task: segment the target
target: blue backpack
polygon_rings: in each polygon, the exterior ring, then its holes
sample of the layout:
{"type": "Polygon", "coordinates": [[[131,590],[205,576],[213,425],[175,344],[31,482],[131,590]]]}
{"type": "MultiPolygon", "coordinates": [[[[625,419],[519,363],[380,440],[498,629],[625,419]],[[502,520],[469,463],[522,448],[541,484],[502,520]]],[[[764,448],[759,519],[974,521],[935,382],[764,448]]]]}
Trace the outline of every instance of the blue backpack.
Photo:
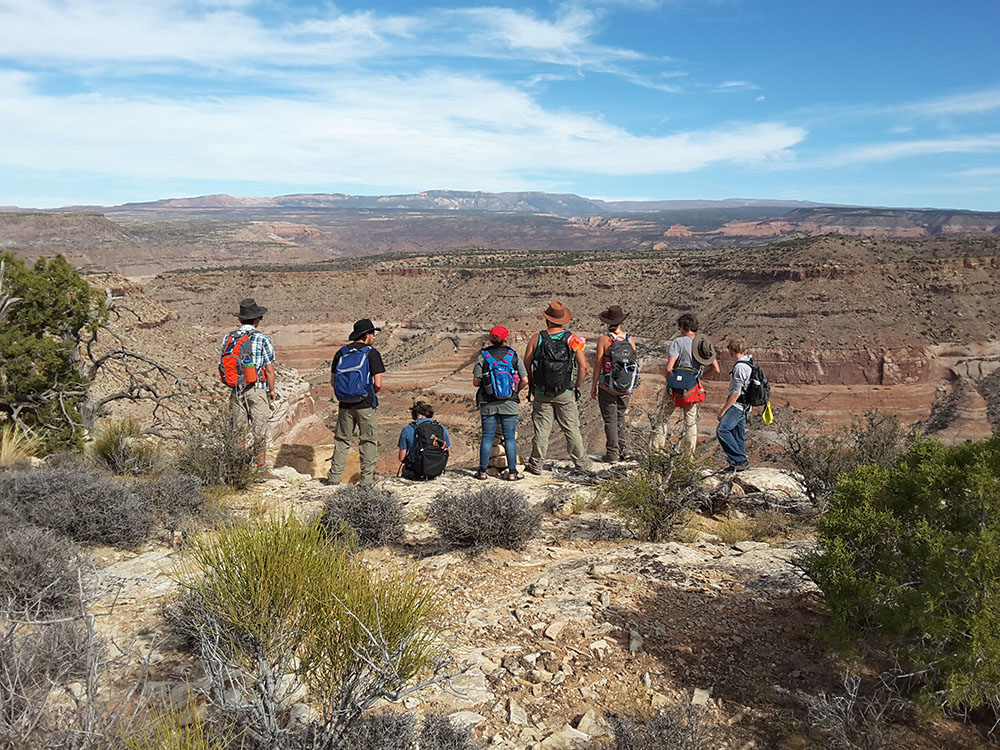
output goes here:
{"type": "Polygon", "coordinates": [[[366,346],[357,349],[347,345],[340,349],[340,357],[334,373],[334,393],[337,400],[343,403],[358,403],[364,400],[372,391],[373,380],[370,373],[369,356],[372,347],[366,346]]]}
{"type": "Polygon", "coordinates": [[[515,353],[512,349],[508,349],[507,353],[500,359],[495,358],[488,350],[483,350],[482,355],[487,368],[483,373],[482,386],[486,397],[491,400],[503,400],[510,399],[515,393],[515,353]]]}

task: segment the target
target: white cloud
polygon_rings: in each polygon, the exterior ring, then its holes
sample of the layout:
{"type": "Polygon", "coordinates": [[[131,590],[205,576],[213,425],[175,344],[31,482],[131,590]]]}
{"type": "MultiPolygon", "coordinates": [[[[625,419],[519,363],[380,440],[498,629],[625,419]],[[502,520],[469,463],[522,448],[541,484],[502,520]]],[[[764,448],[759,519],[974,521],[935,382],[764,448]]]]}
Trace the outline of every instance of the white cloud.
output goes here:
{"type": "Polygon", "coordinates": [[[841,151],[830,156],[828,160],[824,160],[824,166],[834,166],[848,164],[882,162],[905,158],[951,153],[963,153],[986,152],[1000,150],[1000,135],[990,134],[986,135],[940,139],[927,139],[874,144],[841,151]]]}
{"type": "Polygon", "coordinates": [[[897,111],[928,117],[983,113],[1000,108],[1000,89],[996,88],[926,100],[899,107],[897,111]]]}
{"type": "Polygon", "coordinates": [[[961,177],[973,177],[977,178],[984,177],[1000,177],[1000,167],[988,167],[986,168],[976,168],[964,170],[954,173],[954,176],[961,177]]]}
{"type": "Polygon", "coordinates": [[[32,92],[24,76],[0,76],[0,116],[6,135],[0,147],[0,165],[51,170],[87,170],[99,174],[150,179],[214,179],[262,181],[285,184],[337,184],[478,186],[488,190],[523,186],[522,174],[582,173],[624,175],[692,171],[714,163],[747,163],[789,159],[789,150],[804,139],[805,131],[782,123],[738,124],[700,132],[682,132],[660,137],[638,136],[594,116],[546,109],[522,90],[484,78],[440,72],[411,77],[373,76],[330,80],[326,94],[309,102],[266,96],[202,101],[132,100],[96,95],[53,96],[32,92]]]}

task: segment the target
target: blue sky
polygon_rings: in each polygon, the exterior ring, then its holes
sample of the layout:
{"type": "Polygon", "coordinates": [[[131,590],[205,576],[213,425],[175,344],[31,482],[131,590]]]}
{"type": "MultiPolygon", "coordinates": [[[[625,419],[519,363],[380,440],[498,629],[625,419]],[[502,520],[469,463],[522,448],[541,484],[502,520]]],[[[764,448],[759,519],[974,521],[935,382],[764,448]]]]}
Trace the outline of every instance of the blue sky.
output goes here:
{"type": "Polygon", "coordinates": [[[574,0],[563,2],[456,4],[199,0],[0,0],[0,204],[37,207],[116,203],[205,194],[275,195],[299,192],[396,193],[436,189],[568,192],[605,199],[783,198],[854,204],[1000,210],[1000,2],[919,0],[574,0]]]}

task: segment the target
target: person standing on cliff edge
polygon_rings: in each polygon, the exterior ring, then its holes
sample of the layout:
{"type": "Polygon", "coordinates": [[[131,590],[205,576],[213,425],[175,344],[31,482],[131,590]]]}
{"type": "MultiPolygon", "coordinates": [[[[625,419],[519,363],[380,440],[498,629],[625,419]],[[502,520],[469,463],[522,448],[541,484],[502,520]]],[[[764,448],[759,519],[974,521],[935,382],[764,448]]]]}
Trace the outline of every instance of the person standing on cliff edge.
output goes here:
{"type": "Polygon", "coordinates": [[[241,359],[238,366],[246,372],[235,387],[231,387],[231,402],[236,406],[236,414],[244,431],[253,435],[254,443],[258,449],[258,466],[263,468],[266,460],[266,449],[267,429],[272,405],[276,398],[275,377],[275,355],[273,345],[269,337],[257,329],[268,309],[257,304],[253,298],[246,298],[241,301],[238,313],[234,314],[239,320],[241,326],[223,339],[222,355],[235,354],[241,359]]]}
{"type": "Polygon", "coordinates": [[[349,343],[338,350],[332,360],[330,382],[339,405],[335,435],[335,448],[326,480],[328,484],[340,484],[355,430],[358,431],[361,475],[360,484],[373,485],[378,450],[376,409],[378,404],[377,393],[382,389],[382,375],[385,371],[382,356],[373,346],[376,332],[382,331],[369,319],[361,319],[354,324],[349,343]]]}

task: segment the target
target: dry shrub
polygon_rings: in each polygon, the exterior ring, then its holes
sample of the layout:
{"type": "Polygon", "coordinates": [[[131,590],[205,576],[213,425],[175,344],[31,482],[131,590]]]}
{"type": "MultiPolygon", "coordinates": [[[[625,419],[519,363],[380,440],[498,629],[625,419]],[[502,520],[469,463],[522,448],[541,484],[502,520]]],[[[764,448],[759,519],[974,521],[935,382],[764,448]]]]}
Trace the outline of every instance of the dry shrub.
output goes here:
{"type": "Polygon", "coordinates": [[[123,419],[110,422],[99,428],[95,438],[89,449],[90,455],[98,465],[116,475],[141,476],[152,472],[163,462],[160,446],[143,436],[141,427],[135,419],[123,419]]]}
{"type": "Polygon", "coordinates": [[[607,717],[613,740],[607,745],[612,750],[707,750],[713,746],[711,734],[703,720],[703,713],[698,707],[688,704],[671,706],[647,721],[641,722],[625,716],[611,715],[607,717]]]}
{"type": "Polygon", "coordinates": [[[176,458],[176,464],[181,471],[198,477],[204,486],[228,486],[238,490],[248,489],[262,471],[258,464],[260,449],[253,435],[247,433],[236,406],[227,400],[212,416],[207,424],[194,424],[187,430],[184,442],[176,458]]]}
{"type": "Polygon", "coordinates": [[[47,466],[32,470],[0,473],[0,507],[10,507],[24,523],[54,530],[76,541],[111,545],[123,548],[132,548],[146,540],[154,529],[155,519],[152,510],[122,482],[94,468],[72,460],[65,460],[54,466],[47,466]]]}
{"type": "Polygon", "coordinates": [[[893,701],[883,694],[872,697],[860,696],[861,679],[853,675],[844,675],[844,695],[830,695],[823,692],[809,700],[809,720],[815,733],[822,739],[822,747],[828,750],[886,750],[895,747],[892,730],[887,715],[893,701]]]}
{"type": "Polygon", "coordinates": [[[0,529],[0,606],[4,611],[28,612],[35,616],[45,617],[78,611],[80,602],[80,578],[82,571],[81,559],[73,542],[46,529],[28,527],[0,529]]]}
{"type": "Polygon", "coordinates": [[[353,530],[359,544],[365,547],[376,547],[399,542],[402,538],[404,531],[402,507],[394,493],[367,485],[351,485],[337,490],[324,506],[320,522],[330,535],[336,536],[345,525],[353,530]]]}
{"type": "Polygon", "coordinates": [[[429,506],[427,514],[443,540],[450,546],[478,550],[494,547],[521,549],[538,534],[541,522],[540,512],[529,505],[524,495],[504,485],[489,485],[476,490],[445,491],[438,495],[429,506]]]}
{"type": "Polygon", "coordinates": [[[483,744],[477,739],[469,728],[456,726],[446,715],[431,713],[425,717],[419,732],[417,732],[417,721],[413,714],[384,711],[377,711],[366,715],[354,725],[346,736],[343,750],[447,750],[482,750],[483,744]]]}
{"type": "Polygon", "coordinates": [[[181,528],[187,520],[203,515],[206,508],[206,500],[199,477],[175,471],[169,471],[157,477],[137,482],[133,486],[133,491],[153,512],[159,524],[170,534],[181,528]]]}

